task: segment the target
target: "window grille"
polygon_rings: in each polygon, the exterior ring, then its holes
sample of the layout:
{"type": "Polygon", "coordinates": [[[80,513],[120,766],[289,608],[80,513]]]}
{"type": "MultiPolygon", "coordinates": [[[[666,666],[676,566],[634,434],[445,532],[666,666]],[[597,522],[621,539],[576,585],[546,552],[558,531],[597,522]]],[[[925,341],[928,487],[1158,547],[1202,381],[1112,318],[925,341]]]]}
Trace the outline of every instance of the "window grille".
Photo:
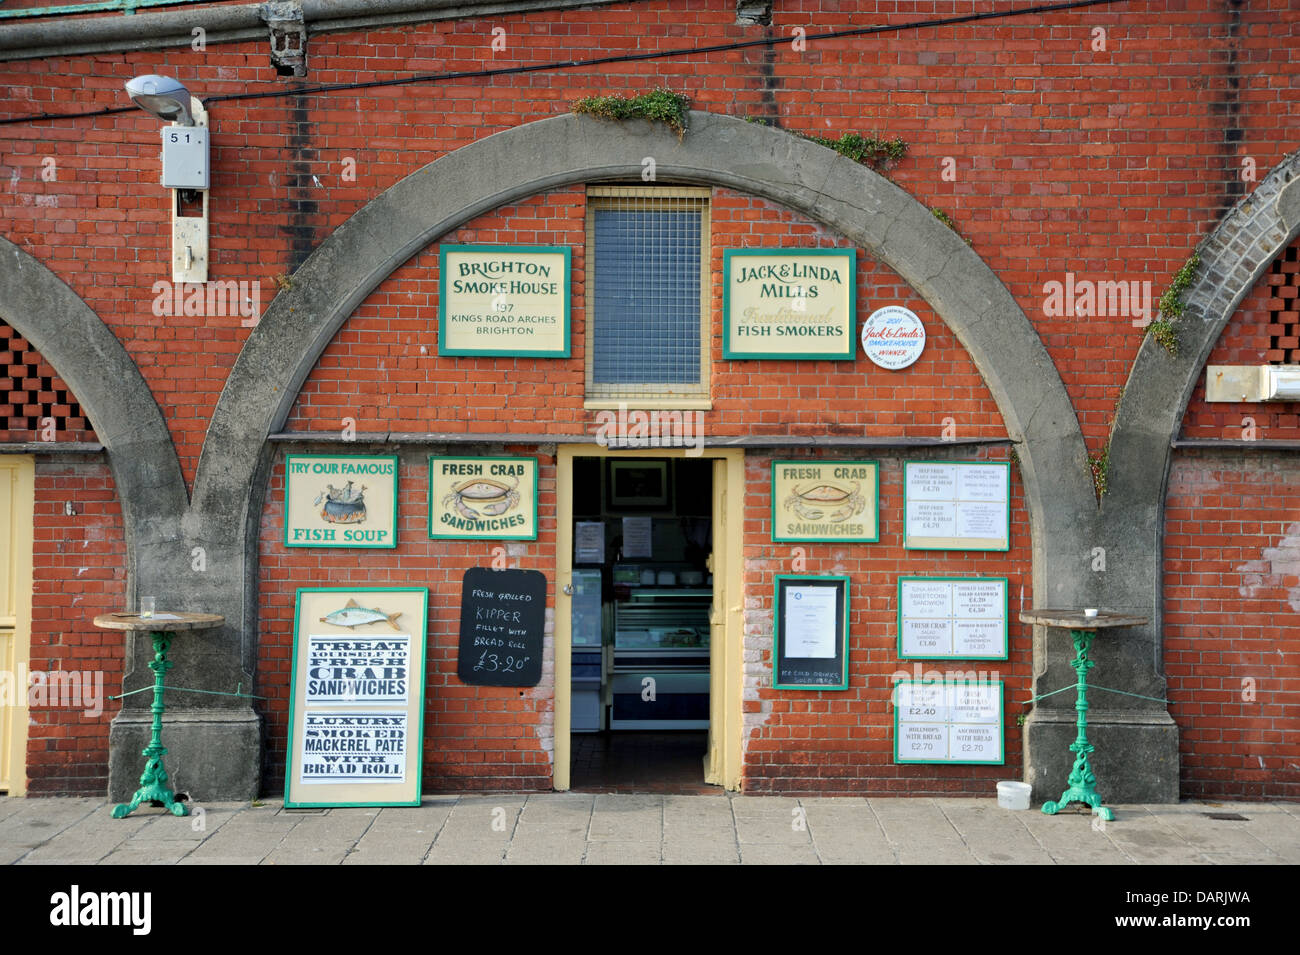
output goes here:
{"type": "Polygon", "coordinates": [[[0,320],[0,441],[23,442],[39,440],[48,419],[52,419],[57,440],[94,440],[93,431],[74,395],[43,358],[12,326],[0,320]]]}
{"type": "Polygon", "coordinates": [[[588,191],[586,281],[587,400],[707,399],[709,342],[707,267],[709,259],[708,190],[631,187],[593,187],[588,191]]]}

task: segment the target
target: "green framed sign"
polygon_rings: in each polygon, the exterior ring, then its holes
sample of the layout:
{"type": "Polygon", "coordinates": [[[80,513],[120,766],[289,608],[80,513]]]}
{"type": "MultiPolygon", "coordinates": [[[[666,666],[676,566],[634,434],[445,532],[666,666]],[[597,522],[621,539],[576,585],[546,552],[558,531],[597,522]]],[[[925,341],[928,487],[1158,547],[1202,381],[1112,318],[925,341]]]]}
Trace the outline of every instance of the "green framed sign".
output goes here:
{"type": "Polygon", "coordinates": [[[286,547],[393,548],[397,545],[398,456],[305,454],[286,454],[285,459],[284,502],[284,542],[286,547]]]}
{"type": "Polygon", "coordinates": [[[1008,578],[930,577],[899,577],[897,594],[898,656],[902,659],[973,659],[1004,660],[1008,658],[1008,578]]]}
{"type": "Polygon", "coordinates": [[[806,460],[773,460],[771,471],[771,539],[775,542],[879,542],[879,462],[866,460],[806,460]]]}
{"type": "Polygon", "coordinates": [[[957,461],[906,461],[904,465],[904,545],[906,549],[942,550],[1008,551],[1010,543],[1011,468],[1009,462],[957,461]]]}
{"type": "Polygon", "coordinates": [[[290,713],[284,806],[288,808],[348,806],[419,806],[421,796],[428,589],[419,587],[298,588],[296,599],[290,687],[290,713]]]}
{"type": "Polygon", "coordinates": [[[562,246],[450,245],[440,246],[439,313],[439,356],[503,356],[570,357],[571,249],[562,246]]]}
{"type": "Polygon", "coordinates": [[[893,694],[894,714],[894,763],[931,763],[1001,765],[1005,764],[1004,685],[1002,680],[977,680],[903,680],[896,683],[893,694]]]}
{"type": "Polygon", "coordinates": [[[776,689],[813,690],[848,690],[850,578],[843,576],[777,575],[774,579],[773,684],[776,689]]]}
{"type": "Polygon", "coordinates": [[[538,535],[537,509],[539,462],[535,457],[465,457],[429,456],[429,538],[435,539],[536,540],[538,535]]]}
{"type": "Polygon", "coordinates": [[[762,248],[724,250],[723,319],[724,334],[723,357],[729,360],[768,359],[853,360],[856,356],[856,249],[807,249],[762,248]]]}

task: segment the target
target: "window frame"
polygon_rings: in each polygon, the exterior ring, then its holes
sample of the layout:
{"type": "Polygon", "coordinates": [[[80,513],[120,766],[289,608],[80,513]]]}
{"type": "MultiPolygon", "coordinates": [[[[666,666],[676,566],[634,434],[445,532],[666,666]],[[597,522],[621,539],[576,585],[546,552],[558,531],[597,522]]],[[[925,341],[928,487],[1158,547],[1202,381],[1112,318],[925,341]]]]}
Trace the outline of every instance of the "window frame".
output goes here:
{"type": "Polygon", "coordinates": [[[587,186],[586,198],[584,262],[584,408],[594,410],[613,410],[623,408],[706,410],[712,409],[711,386],[712,321],[710,284],[712,244],[710,211],[712,190],[708,187],[605,185],[587,186]],[[701,217],[700,228],[699,280],[700,300],[699,379],[695,384],[655,382],[627,383],[598,383],[593,381],[595,358],[595,214],[598,209],[628,208],[630,199],[641,205],[646,199],[663,201],[665,211],[670,211],[672,200],[688,200],[698,203],[701,217]]]}

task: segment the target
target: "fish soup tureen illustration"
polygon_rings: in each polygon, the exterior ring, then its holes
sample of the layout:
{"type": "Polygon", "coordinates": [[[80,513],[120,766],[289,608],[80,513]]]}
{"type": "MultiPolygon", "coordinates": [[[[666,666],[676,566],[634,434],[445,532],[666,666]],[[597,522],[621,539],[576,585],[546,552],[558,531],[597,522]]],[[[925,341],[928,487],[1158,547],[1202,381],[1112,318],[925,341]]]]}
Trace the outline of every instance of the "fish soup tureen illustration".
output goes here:
{"type": "Polygon", "coordinates": [[[861,512],[866,506],[866,498],[859,493],[860,486],[858,482],[839,483],[827,481],[821,481],[816,483],[793,487],[783,505],[786,510],[792,510],[804,520],[817,521],[842,522],[861,512]]]}
{"type": "Polygon", "coordinates": [[[401,616],[401,612],[387,613],[377,608],[366,608],[359,605],[355,599],[349,599],[344,607],[329,613],[325,616],[320,618],[320,622],[340,627],[353,628],[386,621],[396,632],[403,629],[396,624],[397,618],[401,616]]]}
{"type": "Polygon", "coordinates": [[[519,504],[520,497],[517,491],[518,479],[505,480],[480,477],[454,484],[450,493],[443,498],[442,507],[453,508],[463,517],[470,519],[500,515],[519,504]]]}
{"type": "Polygon", "coordinates": [[[365,484],[355,490],[353,481],[348,481],[344,488],[340,489],[330,485],[314,500],[314,506],[326,502],[320,513],[324,520],[331,523],[347,524],[364,522],[366,518],[366,506],[364,500],[365,484]]]}

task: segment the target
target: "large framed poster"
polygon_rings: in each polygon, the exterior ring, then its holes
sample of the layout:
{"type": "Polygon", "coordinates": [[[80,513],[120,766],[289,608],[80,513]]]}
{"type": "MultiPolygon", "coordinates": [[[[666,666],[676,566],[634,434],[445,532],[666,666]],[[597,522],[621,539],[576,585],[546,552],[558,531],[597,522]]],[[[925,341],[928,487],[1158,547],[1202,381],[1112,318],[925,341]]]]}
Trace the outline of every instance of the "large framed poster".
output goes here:
{"type": "Polygon", "coordinates": [[[904,463],[904,548],[912,549],[1008,551],[1010,539],[1010,462],[929,462],[909,461],[904,463]]]}
{"type": "Polygon", "coordinates": [[[773,685],[777,689],[844,690],[848,689],[849,633],[849,577],[841,576],[776,575],[774,602],[773,685]]]}
{"type": "Polygon", "coordinates": [[[1008,658],[1008,583],[1007,578],[900,577],[898,581],[898,656],[903,659],[989,659],[1004,660],[1008,658]]]}
{"type": "Polygon", "coordinates": [[[771,473],[772,527],[771,535],[774,542],[801,542],[838,541],[877,542],[879,538],[879,463],[874,461],[773,460],[771,473]]]}
{"type": "Polygon", "coordinates": [[[398,458],[394,456],[290,454],[285,456],[284,542],[287,547],[395,548],[397,543],[397,517],[398,458]]]}
{"type": "Polygon", "coordinates": [[[896,683],[894,691],[894,763],[940,763],[1002,765],[1004,761],[1003,681],[903,681],[896,683]]]}
{"type": "Polygon", "coordinates": [[[428,589],[415,587],[363,588],[302,588],[297,591],[291,681],[289,738],[284,804],[286,808],[342,806],[412,806],[420,804],[428,589]]]}
{"type": "Polygon", "coordinates": [[[429,460],[429,538],[437,539],[535,540],[538,534],[537,501],[539,463],[536,457],[453,457],[431,456],[429,460]]]}
{"type": "Polygon", "coordinates": [[[528,246],[444,245],[440,247],[439,356],[503,356],[570,357],[570,273],[571,251],[568,247],[528,246]]]}
{"type": "Polygon", "coordinates": [[[724,250],[723,320],[724,324],[724,358],[731,360],[756,359],[814,359],[853,360],[856,356],[856,249],[782,249],[724,250]]]}

